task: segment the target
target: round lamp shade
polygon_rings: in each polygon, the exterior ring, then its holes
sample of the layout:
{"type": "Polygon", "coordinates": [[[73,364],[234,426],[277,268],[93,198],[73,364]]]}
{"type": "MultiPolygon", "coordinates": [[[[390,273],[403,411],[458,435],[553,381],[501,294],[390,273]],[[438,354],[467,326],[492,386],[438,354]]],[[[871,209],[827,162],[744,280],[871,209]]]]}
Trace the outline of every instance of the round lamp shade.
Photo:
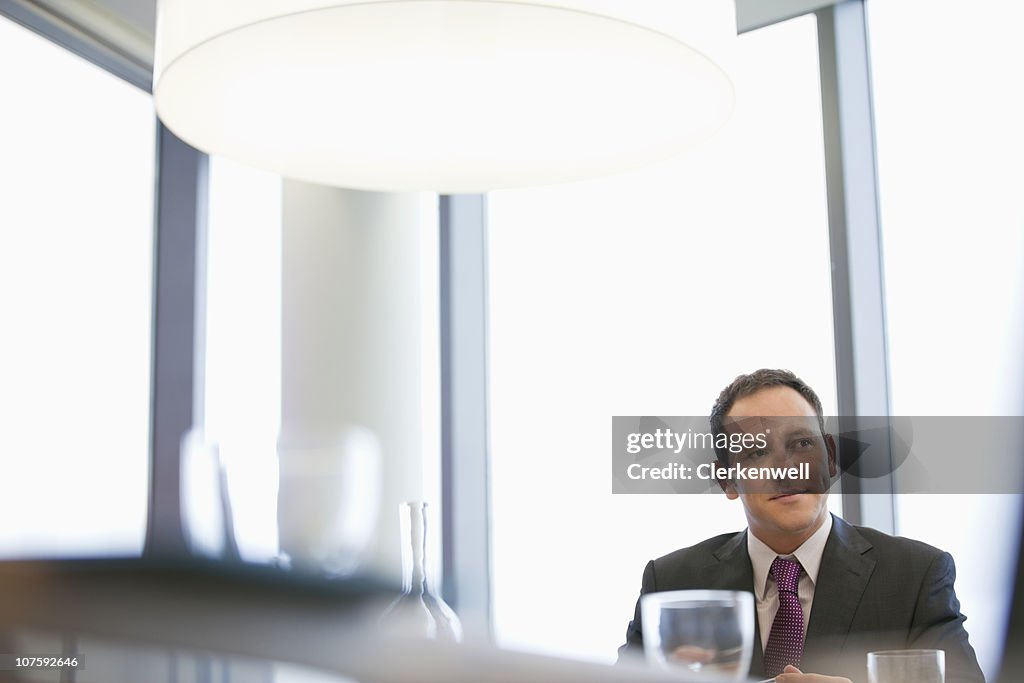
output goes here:
{"type": "Polygon", "coordinates": [[[697,37],[684,41],[671,32],[642,25],[607,1],[582,0],[541,4],[500,0],[388,0],[326,3],[307,0],[162,0],[158,6],[157,47],[154,95],[159,118],[177,135],[194,147],[301,180],[358,189],[389,191],[428,190],[454,194],[568,181],[598,176],[664,159],[714,132],[727,120],[734,103],[733,87],[722,69],[706,55],[705,44],[721,44],[735,33],[730,0],[658,0],[686,7],[672,25],[697,37]]]}

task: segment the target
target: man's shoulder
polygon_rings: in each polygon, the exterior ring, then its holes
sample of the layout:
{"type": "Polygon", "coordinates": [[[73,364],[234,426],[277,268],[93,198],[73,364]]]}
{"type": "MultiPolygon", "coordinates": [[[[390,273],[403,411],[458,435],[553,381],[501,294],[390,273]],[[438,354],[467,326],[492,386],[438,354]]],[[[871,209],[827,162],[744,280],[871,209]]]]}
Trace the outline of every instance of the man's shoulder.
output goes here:
{"type": "Polygon", "coordinates": [[[868,552],[875,557],[885,557],[900,558],[904,561],[913,561],[931,563],[941,558],[948,557],[948,553],[941,549],[918,540],[900,536],[896,536],[868,527],[849,524],[836,517],[836,533],[841,535],[844,531],[843,526],[859,535],[871,546],[868,552]]]}
{"type": "Polygon", "coordinates": [[[697,544],[679,549],[657,558],[653,561],[656,571],[670,571],[706,565],[718,554],[731,544],[742,543],[746,533],[741,531],[722,534],[705,540],[697,544]]]}
{"type": "MultiPolygon", "coordinates": [[[[864,552],[877,562],[897,565],[912,571],[926,568],[937,561],[949,561],[949,555],[945,551],[920,541],[900,536],[893,536],[869,527],[853,525],[835,516],[831,536],[836,536],[839,542],[860,552],[864,552]]],[[[676,550],[653,560],[654,570],[657,577],[677,576],[683,573],[705,567],[738,551],[743,550],[743,556],[747,557],[745,539],[746,530],[717,535],[693,545],[676,550]]]]}

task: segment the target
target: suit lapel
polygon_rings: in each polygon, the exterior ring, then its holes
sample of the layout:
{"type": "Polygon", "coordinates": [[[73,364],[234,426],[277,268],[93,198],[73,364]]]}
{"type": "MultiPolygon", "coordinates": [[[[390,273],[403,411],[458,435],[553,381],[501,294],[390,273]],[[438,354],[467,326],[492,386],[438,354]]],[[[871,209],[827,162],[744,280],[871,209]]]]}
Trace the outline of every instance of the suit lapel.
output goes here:
{"type": "MultiPolygon", "coordinates": [[[[875,566],[875,560],[863,556],[872,546],[854,528],[838,517],[833,516],[833,526],[825,546],[815,588],[815,597],[808,625],[804,649],[805,657],[813,655],[818,643],[826,643],[830,652],[835,644],[835,638],[844,639],[849,632],[856,611],[875,566]]],[[[754,592],[753,571],[747,548],[746,530],[734,536],[713,553],[714,560],[703,568],[702,584],[709,589],[754,592]]],[[[755,604],[754,620],[755,632],[750,676],[764,675],[763,652],[755,604]]]]}
{"type": "Polygon", "coordinates": [[[816,644],[828,642],[829,651],[843,642],[849,633],[854,616],[875,566],[875,560],[863,556],[872,546],[857,530],[838,517],[833,517],[833,526],[825,546],[815,588],[813,603],[805,640],[805,655],[814,652],[816,644]]]}
{"type": "MultiPolygon", "coordinates": [[[[713,590],[723,590],[742,591],[753,593],[753,571],[747,548],[746,530],[734,536],[713,553],[714,561],[703,568],[702,585],[713,590]]],[[[754,644],[750,671],[752,675],[763,675],[763,655],[755,603],[753,618],[755,627],[754,644]]]]}

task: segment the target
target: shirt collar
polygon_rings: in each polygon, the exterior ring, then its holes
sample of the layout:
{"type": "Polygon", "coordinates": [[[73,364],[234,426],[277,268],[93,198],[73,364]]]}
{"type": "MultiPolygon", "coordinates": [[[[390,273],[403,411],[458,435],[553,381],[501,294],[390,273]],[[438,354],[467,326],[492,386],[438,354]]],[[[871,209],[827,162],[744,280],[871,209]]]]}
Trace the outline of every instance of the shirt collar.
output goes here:
{"type": "MultiPolygon", "coordinates": [[[[825,545],[833,524],[832,515],[828,514],[820,527],[798,548],[791,555],[781,555],[785,559],[797,559],[814,585],[816,582],[825,545]]],[[[763,600],[767,590],[768,574],[771,566],[778,554],[748,530],[747,537],[747,547],[752,565],[756,600],[763,600]]]]}

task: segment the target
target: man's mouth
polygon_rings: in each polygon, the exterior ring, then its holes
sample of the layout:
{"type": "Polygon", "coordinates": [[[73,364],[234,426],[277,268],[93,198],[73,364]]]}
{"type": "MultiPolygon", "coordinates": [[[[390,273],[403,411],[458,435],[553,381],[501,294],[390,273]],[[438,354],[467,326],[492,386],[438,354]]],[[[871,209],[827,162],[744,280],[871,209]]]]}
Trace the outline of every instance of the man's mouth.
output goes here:
{"type": "Polygon", "coordinates": [[[776,500],[788,498],[805,493],[807,493],[807,489],[794,489],[777,493],[770,498],[770,500],[776,500]]]}

